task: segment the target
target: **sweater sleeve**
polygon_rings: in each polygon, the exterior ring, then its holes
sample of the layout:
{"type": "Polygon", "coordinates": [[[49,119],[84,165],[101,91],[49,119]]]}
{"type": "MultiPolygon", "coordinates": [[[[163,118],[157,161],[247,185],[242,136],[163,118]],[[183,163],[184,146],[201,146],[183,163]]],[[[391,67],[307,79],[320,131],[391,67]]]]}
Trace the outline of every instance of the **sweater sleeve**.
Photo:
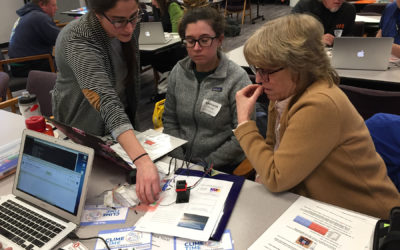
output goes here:
{"type": "Polygon", "coordinates": [[[38,23],[37,27],[38,31],[37,34],[45,41],[51,46],[55,45],[56,40],[60,30],[56,25],[52,19],[50,17],[46,16],[45,18],[41,17],[42,18],[36,18],[38,23]]]}
{"type": "Polygon", "coordinates": [[[273,132],[275,128],[269,120],[267,138],[265,142],[262,137],[258,132],[255,122],[251,122],[244,124],[235,130],[234,132],[252,165],[260,176],[262,182],[270,191],[275,192],[287,191],[299,184],[312,172],[317,168],[337,145],[340,135],[339,119],[340,114],[333,100],[322,94],[318,94],[300,104],[296,103],[288,112],[287,125],[285,132],[281,137],[279,148],[274,152],[273,132]]]}
{"type": "Polygon", "coordinates": [[[168,12],[170,17],[170,20],[172,28],[172,32],[178,32],[178,25],[183,15],[183,11],[179,5],[179,4],[178,4],[174,2],[170,4],[168,8],[168,12]]]}
{"type": "MultiPolygon", "coordinates": [[[[216,168],[222,167],[228,163],[234,164],[238,164],[240,162],[234,162],[238,160],[238,155],[243,155],[243,151],[240,146],[238,141],[235,136],[233,132],[232,132],[231,136],[220,146],[207,157],[206,158],[206,162],[213,162],[216,168]]],[[[248,85],[252,83],[251,82],[246,72],[240,68],[241,73],[234,79],[232,79],[234,88],[233,86],[230,93],[229,100],[230,107],[232,120],[231,121],[232,130],[236,128],[238,124],[237,116],[236,103],[236,97],[235,99],[236,92],[248,85]]],[[[253,112],[251,119],[255,121],[255,112],[253,112]]]]}
{"type": "Polygon", "coordinates": [[[75,38],[65,42],[65,60],[73,72],[84,95],[89,102],[100,114],[108,131],[110,131],[116,139],[122,132],[133,128],[129,119],[112,83],[110,74],[112,74],[106,65],[106,64],[111,62],[103,48],[95,45],[96,43],[83,39],[75,38]]]}
{"type": "MultiPolygon", "coordinates": [[[[177,115],[176,106],[175,88],[177,79],[178,64],[177,63],[170,73],[168,77],[168,86],[166,96],[166,100],[164,104],[163,123],[163,128],[164,126],[163,132],[179,138],[183,138],[180,133],[180,128],[177,115]]],[[[182,147],[177,148],[179,149],[174,150],[171,154],[171,156],[182,159],[184,155],[182,147]]]]}

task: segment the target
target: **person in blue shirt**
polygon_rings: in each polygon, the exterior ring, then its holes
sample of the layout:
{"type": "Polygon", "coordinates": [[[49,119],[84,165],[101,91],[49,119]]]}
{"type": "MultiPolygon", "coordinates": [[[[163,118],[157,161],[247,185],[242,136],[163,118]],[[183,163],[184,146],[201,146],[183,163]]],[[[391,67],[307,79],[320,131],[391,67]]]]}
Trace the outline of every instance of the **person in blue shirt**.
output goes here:
{"type": "Polygon", "coordinates": [[[393,37],[394,39],[394,43],[392,47],[392,55],[397,56],[395,57],[400,57],[400,4],[400,0],[397,0],[387,5],[383,14],[382,15],[380,22],[380,28],[376,36],[377,37],[393,37]]]}
{"type": "MultiPolygon", "coordinates": [[[[57,4],[56,0],[33,0],[16,11],[19,17],[15,23],[11,34],[8,53],[10,58],[15,58],[45,54],[51,54],[57,37],[60,30],[53,21],[53,18],[57,9],[57,4]]],[[[34,70],[51,71],[51,69],[47,59],[11,64],[11,71],[13,76],[20,77],[26,77],[30,70],[34,70]]]]}

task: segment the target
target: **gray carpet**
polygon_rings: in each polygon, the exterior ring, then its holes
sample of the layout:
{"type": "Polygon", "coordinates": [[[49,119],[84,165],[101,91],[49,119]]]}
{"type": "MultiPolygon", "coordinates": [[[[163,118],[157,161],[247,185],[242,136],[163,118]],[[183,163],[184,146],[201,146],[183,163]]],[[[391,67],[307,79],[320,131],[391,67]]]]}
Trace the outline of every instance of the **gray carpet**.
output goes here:
{"type": "MultiPolygon", "coordinates": [[[[243,45],[250,36],[267,21],[290,13],[291,7],[286,5],[264,4],[265,5],[260,4],[259,14],[264,16],[265,20],[263,21],[260,19],[255,20],[255,24],[251,24],[250,18],[246,16],[245,22],[241,28],[241,32],[239,36],[233,37],[226,37],[223,43],[222,51],[223,49],[224,53],[243,45]]],[[[154,103],[150,99],[155,93],[155,89],[152,70],[150,70],[141,74],[141,98],[137,115],[137,119],[138,123],[136,129],[140,131],[143,131],[149,128],[153,128],[152,119],[152,115],[154,108],[154,103]]],[[[252,4],[252,18],[256,17],[256,4],[252,4]]],[[[241,16],[239,16],[239,20],[241,21],[241,16]]],[[[232,18],[236,18],[235,14],[232,18]]]]}

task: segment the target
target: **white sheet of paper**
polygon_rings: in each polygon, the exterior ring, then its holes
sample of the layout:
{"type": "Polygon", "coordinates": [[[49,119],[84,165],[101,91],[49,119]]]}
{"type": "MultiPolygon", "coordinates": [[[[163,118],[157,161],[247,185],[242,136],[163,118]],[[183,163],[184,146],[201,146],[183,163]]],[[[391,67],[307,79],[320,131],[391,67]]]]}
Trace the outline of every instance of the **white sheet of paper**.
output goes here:
{"type": "MultiPolygon", "coordinates": [[[[145,150],[153,161],[165,155],[173,150],[178,147],[186,143],[187,141],[156,131],[152,129],[149,129],[141,133],[136,134],[136,137],[145,150]]],[[[130,158],[120,144],[117,143],[111,146],[111,148],[132,167],[135,168],[135,167],[130,158]]]]}
{"type": "Polygon", "coordinates": [[[301,249],[328,250],[369,249],[372,244],[374,230],[377,219],[372,217],[348,210],[316,201],[303,197],[299,197],[278,219],[252,244],[249,250],[268,249],[268,250],[285,249],[301,249]]]}
{"type": "MultiPolygon", "coordinates": [[[[175,187],[169,189],[161,194],[161,204],[153,211],[148,211],[136,224],[136,230],[141,231],[180,237],[188,239],[203,241],[208,241],[223,208],[227,197],[232,186],[232,182],[207,178],[203,178],[197,186],[190,191],[190,198],[188,203],[175,204],[176,196],[175,187]]],[[[178,175],[175,180],[186,180],[188,187],[193,185],[200,177],[184,176],[178,175]]]]}

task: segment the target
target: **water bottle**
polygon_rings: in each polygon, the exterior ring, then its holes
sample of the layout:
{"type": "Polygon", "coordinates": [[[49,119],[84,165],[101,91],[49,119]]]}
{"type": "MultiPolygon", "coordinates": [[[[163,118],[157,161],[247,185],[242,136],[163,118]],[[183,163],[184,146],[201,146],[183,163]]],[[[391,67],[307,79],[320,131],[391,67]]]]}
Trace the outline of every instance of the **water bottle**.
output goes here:
{"type": "Polygon", "coordinates": [[[30,94],[29,92],[25,91],[21,94],[23,95],[18,99],[19,107],[20,112],[25,118],[26,119],[32,116],[41,116],[40,108],[35,94],[30,94]]]}

